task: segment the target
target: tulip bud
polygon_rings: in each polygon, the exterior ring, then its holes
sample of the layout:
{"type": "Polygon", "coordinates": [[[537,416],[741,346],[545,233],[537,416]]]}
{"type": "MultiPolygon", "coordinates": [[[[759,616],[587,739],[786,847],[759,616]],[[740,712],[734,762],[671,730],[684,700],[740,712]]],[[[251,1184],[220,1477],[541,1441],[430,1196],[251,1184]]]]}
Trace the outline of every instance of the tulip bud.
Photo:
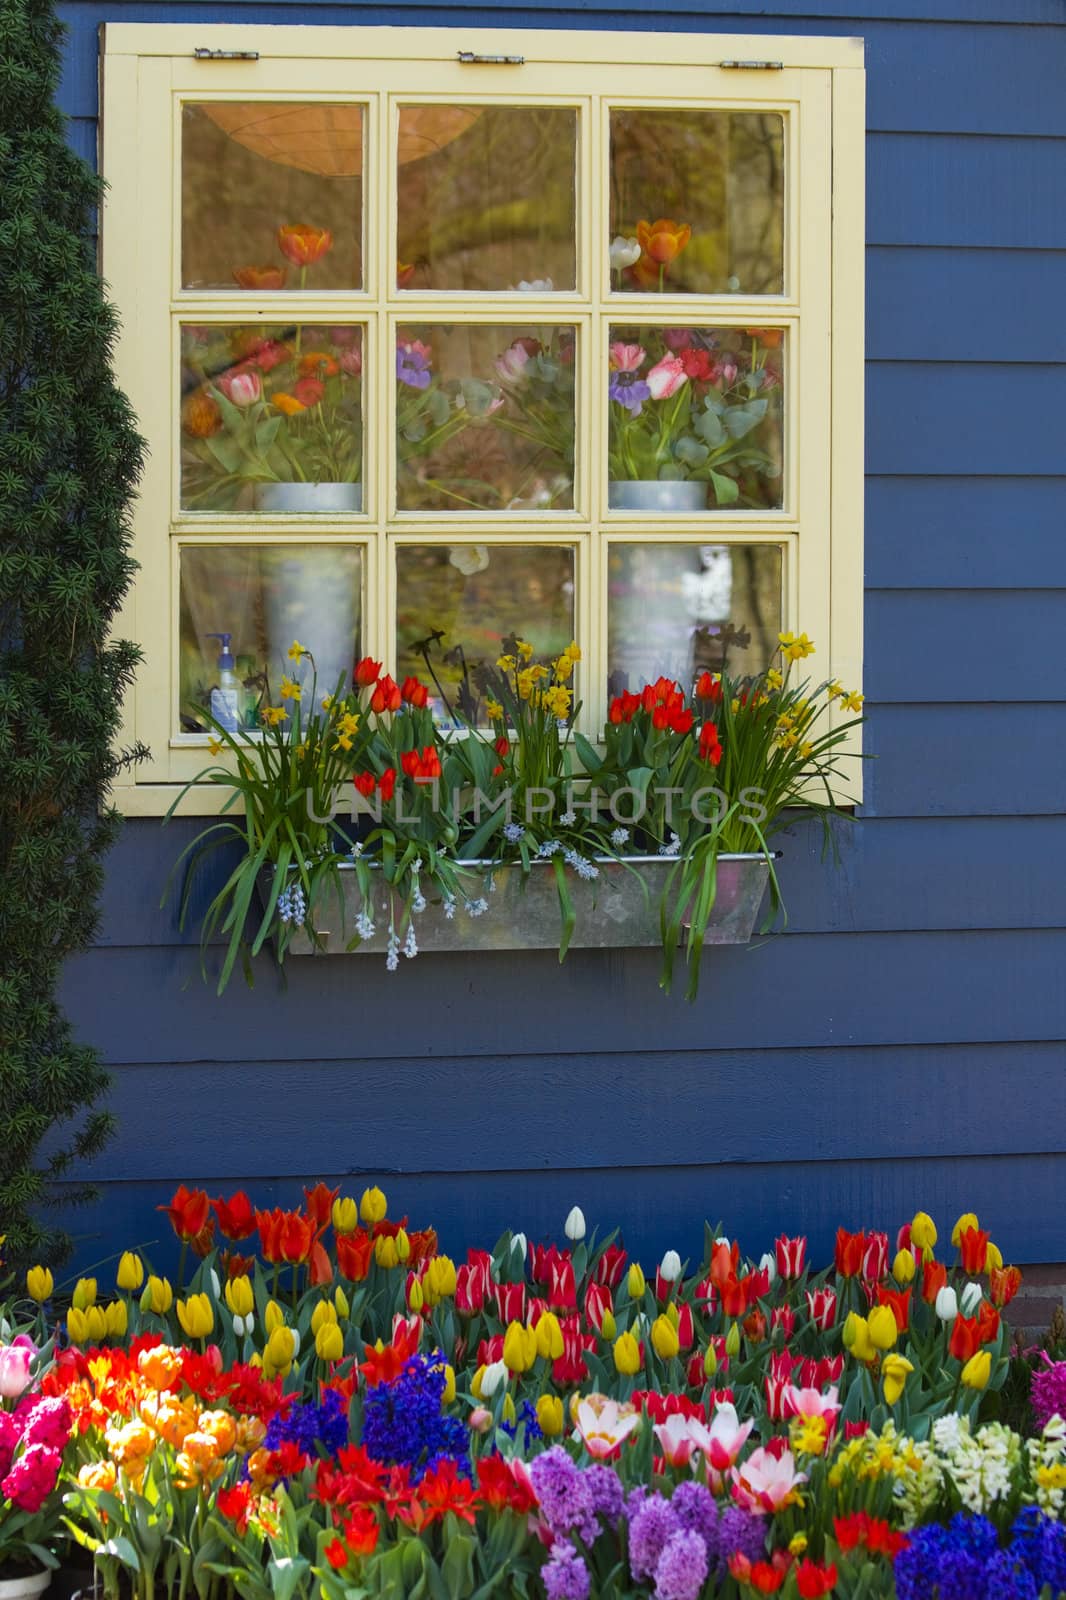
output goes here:
{"type": "Polygon", "coordinates": [[[173,1306],[173,1290],[168,1279],[150,1275],[141,1297],[140,1304],[142,1312],[150,1312],[164,1316],[173,1306]]]}
{"type": "Polygon", "coordinates": [[[296,1342],[293,1330],[283,1325],[277,1325],[270,1334],[263,1355],[263,1371],[268,1379],[277,1376],[286,1376],[291,1368],[296,1349],[296,1342]]]}
{"type": "Polygon", "coordinates": [[[741,1344],[741,1336],[738,1324],[734,1321],[728,1330],[725,1341],[726,1354],[733,1358],[739,1355],[741,1344]]]}
{"type": "Polygon", "coordinates": [[[421,1283],[417,1278],[413,1278],[408,1293],[407,1300],[409,1310],[414,1313],[420,1313],[425,1303],[425,1297],[421,1283]]]}
{"type": "Polygon", "coordinates": [[[454,1403],[456,1396],[456,1377],[454,1369],[450,1364],[445,1364],[444,1370],[445,1374],[445,1385],[442,1394],[442,1401],[445,1405],[454,1403]]]}
{"type": "Polygon", "coordinates": [[[508,1379],[508,1370],[506,1362],[502,1360],[490,1364],[484,1368],[482,1375],[480,1398],[491,1398],[501,1386],[506,1386],[508,1379]]]}
{"type": "Polygon", "coordinates": [[[871,1343],[880,1351],[887,1351],[895,1344],[898,1334],[898,1327],[895,1315],[888,1305],[878,1305],[870,1311],[867,1321],[868,1331],[871,1343]]]}
{"type": "Polygon", "coordinates": [[[335,1199],[331,1209],[331,1219],[336,1234],[347,1235],[355,1231],[358,1226],[359,1218],[358,1208],[355,1200],[349,1197],[335,1199]]]}
{"type": "Polygon", "coordinates": [[[634,1300],[640,1299],[644,1296],[646,1287],[644,1276],[640,1264],[633,1262],[629,1269],[627,1279],[627,1287],[630,1298],[634,1300]]]}
{"type": "Polygon", "coordinates": [[[85,1312],[72,1305],[67,1314],[66,1323],[68,1335],[71,1342],[75,1344],[83,1344],[89,1339],[89,1330],[85,1312]]]}
{"type": "Polygon", "coordinates": [[[616,1322],[613,1313],[610,1309],[605,1309],[602,1315],[599,1332],[602,1339],[609,1342],[615,1338],[616,1332],[616,1322]]]}
{"type": "Polygon", "coordinates": [[[963,1385],[976,1390],[983,1390],[988,1384],[991,1373],[991,1353],[986,1349],[982,1349],[969,1359],[963,1367],[959,1378],[963,1385]]]}
{"type": "Polygon", "coordinates": [[[43,1303],[51,1297],[54,1287],[53,1275],[50,1270],[39,1265],[28,1270],[26,1277],[27,1292],[33,1300],[39,1304],[43,1303]]]}
{"type": "Polygon", "coordinates": [[[508,1325],[504,1335],[503,1362],[511,1372],[523,1373],[532,1367],[537,1357],[537,1335],[515,1320],[508,1325]]]}
{"type": "Polygon", "coordinates": [[[936,1226],[931,1217],[927,1213],[920,1211],[915,1214],[911,1224],[911,1243],[924,1251],[931,1250],[936,1245],[938,1236],[936,1226]]]}
{"type": "Polygon", "coordinates": [[[324,1324],[336,1324],[337,1316],[334,1306],[329,1300],[322,1300],[317,1303],[312,1314],[311,1323],[311,1331],[317,1335],[324,1324]]]}
{"type": "Polygon", "coordinates": [[[277,1302],[272,1299],[267,1302],[264,1317],[264,1324],[268,1337],[278,1328],[285,1326],[285,1318],[283,1309],[277,1302]]]}
{"type": "Polygon", "coordinates": [[[984,1272],[988,1274],[995,1270],[1001,1270],[1003,1266],[1003,1258],[1000,1249],[990,1240],[986,1248],[984,1272]]]}
{"type": "Polygon", "coordinates": [[[187,1337],[205,1339],[214,1329],[214,1315],[211,1303],[207,1295],[203,1292],[189,1295],[186,1300],[179,1300],[177,1304],[177,1313],[179,1322],[187,1337]]]}
{"type": "Polygon", "coordinates": [[[350,1314],[350,1308],[348,1299],[342,1288],[339,1285],[334,1292],[334,1305],[339,1317],[348,1318],[350,1314]]]}
{"type": "Polygon", "coordinates": [[[956,1292],[950,1285],[946,1285],[937,1292],[935,1303],[935,1309],[937,1317],[944,1322],[953,1321],[958,1315],[958,1306],[956,1292]]]}
{"type": "Polygon", "coordinates": [[[490,1412],[485,1407],[477,1407],[471,1410],[468,1420],[468,1425],[471,1430],[480,1434],[485,1434],[491,1429],[493,1420],[490,1412]]]}
{"type": "Polygon", "coordinates": [[[471,1380],[471,1391],[475,1398],[480,1399],[483,1397],[483,1381],[487,1370],[487,1366],[483,1364],[477,1367],[471,1380]]]}
{"type": "Polygon", "coordinates": [[[401,1227],[396,1235],[395,1244],[396,1252],[399,1262],[406,1263],[410,1257],[411,1249],[409,1237],[405,1229],[401,1227]]]}
{"type": "Polygon", "coordinates": [[[526,1259],[528,1252],[528,1241],[525,1232],[518,1232],[512,1235],[510,1247],[510,1254],[520,1270],[524,1271],[526,1259]]]}
{"type": "Polygon", "coordinates": [[[636,1340],[630,1332],[626,1331],[619,1336],[613,1346],[614,1363],[617,1371],[623,1376],[633,1376],[640,1371],[641,1365],[640,1349],[636,1340]]]}
{"type": "Polygon", "coordinates": [[[121,1339],[126,1335],[128,1327],[128,1309],[125,1300],[117,1299],[107,1306],[104,1313],[107,1333],[112,1339],[121,1339]]]}
{"type": "Polygon", "coordinates": [[[546,1359],[556,1360],[562,1356],[564,1351],[564,1341],[560,1323],[556,1315],[550,1311],[543,1313],[535,1328],[537,1352],[540,1356],[546,1359]]]}
{"type": "Polygon", "coordinates": [[[964,1213],[959,1217],[954,1226],[951,1235],[951,1242],[956,1248],[959,1246],[962,1233],[971,1229],[976,1230],[980,1227],[975,1213],[964,1213]]]}
{"type": "MultiPolygon", "coordinates": [[[[878,1350],[871,1337],[868,1321],[857,1313],[851,1311],[846,1319],[842,1333],[842,1342],[856,1360],[864,1362],[871,1362],[877,1358],[878,1350]]],[[[895,1320],[893,1316],[893,1329],[895,1333],[895,1320]]],[[[890,1308],[884,1308],[892,1315],[890,1308]]]]}
{"type": "Polygon", "coordinates": [[[240,1275],[227,1281],[224,1292],[224,1297],[227,1305],[235,1317],[246,1318],[254,1311],[254,1294],[251,1282],[247,1275],[240,1275]]]}
{"type": "Polygon", "coordinates": [[[505,1395],[501,1411],[501,1421],[513,1427],[516,1422],[516,1411],[513,1397],[509,1392],[505,1395]]]}
{"type": "Polygon", "coordinates": [[[777,1265],[775,1256],[767,1252],[762,1255],[759,1262],[759,1272],[766,1272],[769,1284],[773,1284],[777,1277],[777,1265]]]}
{"type": "Polygon", "coordinates": [[[316,1355],[323,1363],[335,1363],[342,1359],[344,1351],[344,1338],[339,1325],[334,1321],[324,1321],[316,1331],[315,1344],[316,1355]]]}
{"type": "Polygon", "coordinates": [[[671,1301],[667,1305],[663,1314],[669,1319],[675,1330],[677,1330],[679,1322],[679,1311],[676,1302],[671,1301]]]}
{"type": "Polygon", "coordinates": [[[679,1344],[676,1327],[668,1316],[660,1315],[652,1325],[651,1334],[652,1345],[660,1359],[667,1361],[676,1357],[679,1352],[679,1344]]]}
{"type": "Polygon", "coordinates": [[[457,1290],[457,1271],[454,1263],[449,1256],[439,1255],[432,1258],[428,1264],[423,1287],[430,1289],[425,1298],[431,1304],[436,1304],[442,1298],[454,1296],[457,1290]]]}
{"type": "Polygon", "coordinates": [[[536,1411],[538,1422],[543,1434],[547,1438],[556,1437],[562,1434],[564,1422],[562,1400],[557,1396],[544,1394],[536,1401],[536,1411]]]}
{"type": "Polygon", "coordinates": [[[143,1284],[145,1275],[143,1264],[138,1255],[127,1251],[121,1255],[116,1277],[117,1287],[125,1292],[135,1292],[140,1290],[143,1284]]]}
{"type": "Polygon", "coordinates": [[[98,1343],[107,1337],[107,1323],[103,1309],[93,1304],[84,1312],[89,1336],[93,1343],[98,1343]]]}
{"type": "Polygon", "coordinates": [[[576,1243],[584,1239],[586,1232],[586,1223],[583,1213],[579,1207],[575,1205],[568,1214],[564,1227],[565,1236],[572,1242],[576,1243]]]}
{"type": "Polygon", "coordinates": [[[906,1285],[912,1281],[916,1272],[916,1262],[913,1252],[908,1249],[900,1249],[895,1255],[892,1265],[892,1275],[900,1285],[906,1285]]]}
{"type": "Polygon", "coordinates": [[[376,1224],[385,1218],[387,1211],[387,1202],[384,1194],[377,1186],[364,1190],[360,1200],[359,1211],[363,1222],[369,1224],[376,1224]]]}
{"type": "Polygon", "coordinates": [[[662,1278],[665,1282],[673,1284],[681,1277],[681,1261],[677,1250],[668,1250],[663,1256],[659,1271],[662,1278]]]}
{"type": "Polygon", "coordinates": [[[376,1238],[374,1248],[375,1259],[378,1265],[389,1270],[399,1265],[399,1258],[396,1239],[382,1235],[376,1238]]]}
{"type": "Polygon", "coordinates": [[[975,1282],[969,1281],[963,1288],[959,1300],[959,1305],[964,1316],[971,1317],[975,1314],[983,1298],[982,1286],[975,1282]]]}
{"type": "Polygon", "coordinates": [[[703,1358],[703,1368],[704,1374],[707,1379],[713,1378],[717,1371],[718,1367],[718,1359],[713,1346],[708,1346],[703,1358]]]}
{"type": "Polygon", "coordinates": [[[72,1295],[72,1304],[75,1309],[82,1311],[86,1310],[95,1304],[97,1292],[97,1280],[93,1278],[80,1278],[77,1283],[72,1295]]]}

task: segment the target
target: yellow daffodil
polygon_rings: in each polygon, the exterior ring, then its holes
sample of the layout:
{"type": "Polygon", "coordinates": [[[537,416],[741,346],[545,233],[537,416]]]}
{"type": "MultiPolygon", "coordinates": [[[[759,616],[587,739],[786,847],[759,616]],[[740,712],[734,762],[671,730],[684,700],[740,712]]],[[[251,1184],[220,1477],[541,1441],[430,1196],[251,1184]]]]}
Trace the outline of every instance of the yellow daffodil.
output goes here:
{"type": "Polygon", "coordinates": [[[510,672],[514,670],[516,666],[516,659],[513,655],[505,654],[499,657],[496,664],[498,669],[503,672],[510,672]]]}
{"type": "Polygon", "coordinates": [[[576,641],[571,641],[563,653],[571,658],[575,662],[582,660],[582,652],[576,641]]]}
{"type": "Polygon", "coordinates": [[[832,680],[827,686],[826,692],[828,697],[831,701],[835,700],[841,696],[844,692],[843,687],[838,680],[832,680]]]}
{"type": "Polygon", "coordinates": [[[298,640],[294,640],[287,653],[290,660],[297,662],[301,660],[304,655],[308,653],[306,649],[298,640]]]}
{"type": "Polygon", "coordinates": [[[213,757],[217,757],[221,753],[225,747],[223,742],[212,736],[208,741],[208,746],[209,752],[213,757]]]}
{"type": "Polygon", "coordinates": [[[328,694],[321,699],[321,708],[328,713],[333,709],[334,703],[334,695],[328,694]]]}
{"type": "Polygon", "coordinates": [[[864,696],[854,691],[850,691],[842,694],[840,698],[840,702],[842,709],[858,713],[861,709],[864,702],[864,696]]]}
{"type": "Polygon", "coordinates": [[[766,673],[765,677],[768,685],[771,689],[778,689],[782,687],[783,683],[783,678],[781,673],[775,668],[770,668],[766,673]]]}
{"type": "Polygon", "coordinates": [[[530,642],[523,640],[517,640],[517,653],[521,660],[525,662],[529,662],[533,654],[533,647],[530,642]]]}
{"type": "Polygon", "coordinates": [[[299,703],[302,696],[302,687],[297,683],[284,675],[281,677],[280,692],[282,700],[292,700],[299,703]]]}
{"type": "Polygon", "coordinates": [[[502,720],[504,716],[504,708],[499,702],[489,697],[486,702],[486,714],[491,722],[496,722],[502,720]]]}
{"type": "Polygon", "coordinates": [[[798,635],[788,632],[778,634],[778,639],[782,649],[783,656],[789,660],[801,660],[815,652],[815,647],[805,633],[798,635]]]}
{"type": "Polygon", "coordinates": [[[270,727],[276,727],[285,720],[288,714],[287,709],[282,706],[277,707],[269,706],[261,708],[260,715],[263,722],[270,727]]]}

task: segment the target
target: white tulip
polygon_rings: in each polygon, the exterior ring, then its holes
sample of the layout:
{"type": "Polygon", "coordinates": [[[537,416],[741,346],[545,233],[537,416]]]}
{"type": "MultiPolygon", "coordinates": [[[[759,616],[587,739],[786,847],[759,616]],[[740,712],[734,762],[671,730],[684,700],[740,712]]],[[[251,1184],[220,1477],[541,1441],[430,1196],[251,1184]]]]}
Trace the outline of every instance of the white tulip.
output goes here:
{"type": "Polygon", "coordinates": [[[301,1339],[298,1329],[292,1328],[291,1330],[294,1342],[293,1355],[294,1359],[299,1354],[301,1339]]]}
{"type": "Polygon", "coordinates": [[[972,1317],[976,1312],[983,1298],[982,1288],[978,1283],[970,1281],[966,1284],[961,1293],[960,1303],[963,1314],[968,1317],[972,1317]]]}
{"type": "Polygon", "coordinates": [[[511,1246],[512,1252],[518,1253],[524,1265],[528,1249],[528,1244],[526,1235],[521,1232],[513,1234],[511,1246]]]}
{"type": "Polygon", "coordinates": [[[486,1367],[482,1375],[481,1386],[481,1398],[491,1398],[501,1386],[506,1386],[508,1375],[506,1364],[502,1360],[490,1364],[486,1367]]]}
{"type": "Polygon", "coordinates": [[[579,1242],[584,1239],[586,1232],[586,1222],[582,1211],[576,1204],[568,1214],[564,1227],[565,1236],[572,1242],[579,1242]]]}
{"type": "Polygon", "coordinates": [[[664,1280],[672,1283],[677,1281],[681,1275],[681,1261],[678,1253],[674,1250],[668,1250],[665,1254],[660,1265],[660,1274],[664,1280]]]}
{"type": "Polygon", "coordinates": [[[945,1286],[937,1294],[935,1304],[936,1315],[944,1322],[953,1321],[958,1315],[958,1305],[956,1292],[952,1286],[945,1286]]]}
{"type": "Polygon", "coordinates": [[[759,1270],[767,1272],[769,1281],[771,1284],[777,1279],[777,1269],[775,1257],[769,1253],[764,1253],[760,1259],[759,1264],[759,1270]]]}
{"type": "Polygon", "coordinates": [[[221,1286],[219,1276],[215,1270],[211,1268],[210,1275],[214,1297],[217,1302],[221,1293],[221,1286]]]}
{"type": "Polygon", "coordinates": [[[636,238],[618,235],[614,238],[609,247],[609,259],[611,270],[619,271],[636,263],[641,254],[641,246],[636,238]]]}

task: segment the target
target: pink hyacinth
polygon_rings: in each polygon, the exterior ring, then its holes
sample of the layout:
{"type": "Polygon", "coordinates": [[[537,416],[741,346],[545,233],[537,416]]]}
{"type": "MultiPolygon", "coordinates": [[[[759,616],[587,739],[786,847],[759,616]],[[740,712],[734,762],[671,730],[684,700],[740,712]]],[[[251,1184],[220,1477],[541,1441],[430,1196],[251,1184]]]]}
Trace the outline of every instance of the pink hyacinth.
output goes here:
{"type": "Polygon", "coordinates": [[[1066,1418],[1066,1361],[1051,1362],[1045,1351],[1041,1353],[1045,1368],[1033,1372],[1031,1384],[1031,1402],[1038,1427],[1043,1430],[1054,1415],[1066,1418]]]}
{"type": "Polygon", "coordinates": [[[37,1444],[42,1445],[51,1450],[62,1451],[69,1440],[73,1419],[72,1409],[66,1398],[35,1396],[28,1406],[24,1402],[16,1415],[22,1428],[23,1441],[26,1446],[37,1444]]]}
{"type": "Polygon", "coordinates": [[[27,1447],[0,1484],[0,1493],[21,1509],[33,1513],[37,1511],[55,1487],[62,1460],[60,1452],[40,1444],[32,1444],[27,1447]]]}

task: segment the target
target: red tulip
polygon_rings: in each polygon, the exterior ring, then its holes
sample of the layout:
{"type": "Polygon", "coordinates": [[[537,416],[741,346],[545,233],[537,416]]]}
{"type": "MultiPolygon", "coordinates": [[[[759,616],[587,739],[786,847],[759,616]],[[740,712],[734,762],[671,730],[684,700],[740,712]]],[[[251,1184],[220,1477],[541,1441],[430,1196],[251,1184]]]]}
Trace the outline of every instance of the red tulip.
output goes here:
{"type": "Polygon", "coordinates": [[[1018,1267],[1011,1266],[1004,1268],[993,1268],[990,1274],[990,1283],[992,1298],[994,1305],[1001,1308],[1009,1304],[1016,1294],[1021,1285],[1022,1275],[1018,1267]]]}
{"type": "Polygon", "coordinates": [[[940,1289],[947,1285],[947,1270],[945,1264],[935,1261],[924,1262],[922,1280],[922,1299],[929,1304],[934,1304],[940,1289]]]}
{"type": "Polygon", "coordinates": [[[417,709],[423,708],[427,705],[429,692],[427,686],[415,677],[406,676],[401,689],[402,700],[417,709]]]}
{"type": "Polygon", "coordinates": [[[576,1284],[573,1264],[568,1256],[553,1266],[548,1288],[548,1299],[550,1307],[554,1310],[569,1310],[576,1307],[576,1284]]]}
{"type": "Polygon", "coordinates": [[[261,291],[281,290],[284,286],[286,278],[286,269],[269,265],[263,266],[249,265],[232,269],[232,276],[239,287],[246,290],[261,291]]]}
{"type": "Polygon", "coordinates": [[[349,1234],[336,1236],[336,1248],[339,1271],[349,1281],[361,1282],[367,1277],[373,1256],[373,1238],[360,1228],[349,1234]]]}
{"type": "Polygon", "coordinates": [[[162,1205],[155,1208],[167,1213],[178,1238],[187,1243],[191,1241],[204,1230],[209,1220],[210,1199],[204,1190],[190,1190],[182,1183],[175,1192],[169,1205],[162,1205]]]}
{"type": "Polygon", "coordinates": [[[822,1331],[827,1331],[834,1325],[837,1299],[835,1291],[831,1288],[826,1287],[815,1291],[806,1290],[806,1298],[809,1316],[813,1324],[822,1331]]]}
{"type": "Polygon", "coordinates": [[[866,1235],[866,1246],[863,1254],[862,1273],[863,1278],[868,1281],[875,1281],[885,1276],[888,1264],[888,1242],[887,1233],[873,1232],[866,1235]]]}
{"type": "Polygon", "coordinates": [[[783,1279],[793,1279],[798,1278],[804,1273],[808,1239],[804,1236],[793,1237],[779,1236],[775,1241],[775,1254],[778,1274],[783,1279]]]}
{"type": "Polygon", "coordinates": [[[524,1322],[526,1313],[526,1286],[524,1282],[497,1284],[493,1286],[499,1319],[505,1323],[524,1322]]]}
{"type": "Polygon", "coordinates": [[[249,1237],[256,1231],[255,1211],[246,1192],[239,1190],[233,1194],[227,1203],[221,1197],[211,1202],[216,1214],[220,1231],[227,1238],[234,1241],[239,1241],[249,1237]]]}
{"type": "Polygon", "coordinates": [[[979,1350],[982,1343],[979,1324],[976,1318],[968,1318],[960,1315],[955,1318],[949,1342],[949,1353],[964,1364],[979,1350]]]}
{"type": "Polygon", "coordinates": [[[627,1258],[626,1251],[619,1245],[609,1245],[604,1250],[597,1264],[596,1271],[596,1281],[613,1290],[620,1284],[625,1269],[627,1258]]]}
{"type": "Polygon", "coordinates": [[[878,1304],[891,1306],[899,1332],[903,1333],[909,1328],[911,1289],[901,1292],[890,1289],[878,1283],[876,1290],[878,1304]]]}
{"type": "Polygon", "coordinates": [[[850,1233],[842,1228],[838,1228],[836,1237],[835,1264],[837,1275],[843,1277],[853,1277],[859,1274],[862,1268],[866,1244],[866,1236],[864,1232],[850,1233]]]}
{"type": "Polygon", "coordinates": [[[370,709],[377,714],[399,711],[401,703],[401,691],[389,674],[385,674],[377,680],[370,702],[370,709]]]}
{"type": "Polygon", "coordinates": [[[367,687],[376,682],[381,670],[381,662],[377,662],[368,656],[361,659],[354,669],[353,681],[357,687],[367,687]]]}
{"type": "Polygon", "coordinates": [[[325,1229],[331,1220],[333,1202],[338,1198],[339,1187],[331,1190],[324,1183],[320,1182],[311,1189],[303,1188],[308,1210],[318,1231],[325,1229]]]}
{"type": "Polygon", "coordinates": [[[962,1270],[972,1276],[984,1273],[990,1235],[987,1231],[975,1228],[969,1228],[960,1233],[959,1246],[962,1270]]]}
{"type": "Polygon", "coordinates": [[[601,1328],[604,1314],[607,1310],[613,1312],[612,1292],[603,1285],[593,1281],[588,1287],[585,1300],[585,1313],[587,1321],[599,1332],[601,1328]]]}

